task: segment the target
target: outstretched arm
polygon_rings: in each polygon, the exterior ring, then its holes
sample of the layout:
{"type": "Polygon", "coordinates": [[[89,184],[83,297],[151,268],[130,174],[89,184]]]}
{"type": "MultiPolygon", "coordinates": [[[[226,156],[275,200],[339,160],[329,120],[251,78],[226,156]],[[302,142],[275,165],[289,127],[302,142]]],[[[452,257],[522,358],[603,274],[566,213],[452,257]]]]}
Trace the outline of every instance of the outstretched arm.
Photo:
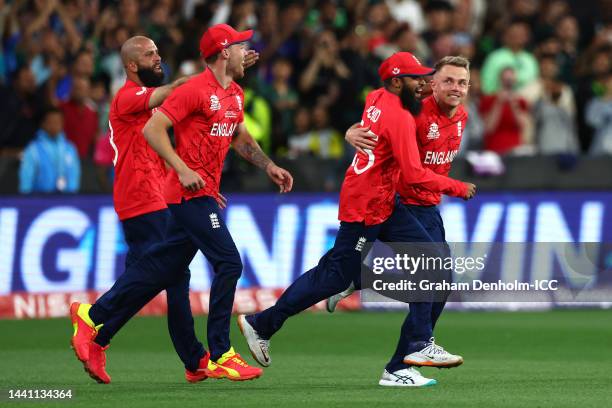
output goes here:
{"type": "Polygon", "coordinates": [[[416,140],[416,129],[413,121],[398,121],[393,124],[391,128],[391,136],[390,140],[393,148],[393,154],[399,165],[401,172],[401,182],[411,185],[419,185],[432,191],[466,199],[470,199],[474,196],[476,186],[471,183],[467,183],[438,174],[428,168],[424,168],[421,163],[420,156],[416,140]]]}
{"type": "Polygon", "coordinates": [[[293,183],[293,179],[290,173],[286,170],[279,167],[263,152],[257,143],[248,132],[243,122],[238,127],[237,133],[232,142],[234,148],[239,155],[248,161],[266,172],[272,181],[279,186],[281,194],[291,191],[293,183]]]}

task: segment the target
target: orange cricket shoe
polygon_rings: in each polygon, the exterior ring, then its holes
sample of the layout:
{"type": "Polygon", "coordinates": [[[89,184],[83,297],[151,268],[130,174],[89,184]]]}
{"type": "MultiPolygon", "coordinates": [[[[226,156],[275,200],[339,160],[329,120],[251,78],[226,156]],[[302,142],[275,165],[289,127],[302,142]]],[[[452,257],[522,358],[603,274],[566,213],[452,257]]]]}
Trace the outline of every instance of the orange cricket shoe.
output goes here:
{"type": "Polygon", "coordinates": [[[71,339],[71,344],[76,356],[81,362],[86,363],[89,358],[89,345],[93,340],[97,334],[97,329],[93,321],[89,317],[88,313],[91,306],[90,304],[82,304],[78,302],[73,302],[70,307],[70,315],[73,327],[73,335],[71,339]]]}
{"type": "Polygon", "coordinates": [[[108,349],[109,345],[103,347],[92,341],[89,346],[89,360],[85,364],[85,368],[91,377],[99,383],[103,383],[107,384],[111,382],[111,378],[106,371],[105,367],[106,363],[106,358],[105,351],[108,349]]]}
{"type": "Polygon", "coordinates": [[[194,371],[185,370],[185,377],[188,382],[192,383],[196,383],[207,379],[210,375],[211,368],[213,370],[216,365],[210,359],[210,355],[207,351],[204,356],[200,359],[198,369],[194,371]]]}
{"type": "Polygon", "coordinates": [[[233,347],[225,353],[215,362],[211,365],[208,366],[209,370],[208,378],[226,378],[232,381],[238,381],[251,380],[260,377],[263,373],[262,369],[250,366],[242,358],[239,354],[235,352],[233,347]]]}

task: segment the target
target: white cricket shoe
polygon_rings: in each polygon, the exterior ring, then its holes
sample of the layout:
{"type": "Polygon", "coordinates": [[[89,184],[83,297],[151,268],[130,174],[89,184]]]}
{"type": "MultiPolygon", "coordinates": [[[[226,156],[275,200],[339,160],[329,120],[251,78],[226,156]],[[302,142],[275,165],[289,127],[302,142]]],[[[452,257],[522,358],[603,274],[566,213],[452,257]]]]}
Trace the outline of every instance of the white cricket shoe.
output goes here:
{"type": "Polygon", "coordinates": [[[427,345],[421,350],[405,356],[403,362],[415,366],[425,366],[443,368],[449,368],[458,366],[462,364],[463,360],[462,356],[451,354],[435,343],[435,339],[432,337],[427,345]]]}
{"type": "Polygon", "coordinates": [[[329,313],[333,313],[335,310],[338,303],[343,299],[351,295],[355,291],[355,287],[352,281],[348,288],[341,292],[328,298],[326,302],[326,308],[329,313]]]}
{"type": "Polygon", "coordinates": [[[391,373],[385,369],[379,382],[379,385],[384,386],[411,387],[424,387],[436,385],[437,383],[436,379],[431,379],[424,377],[413,367],[402,369],[391,373]]]}
{"type": "Polygon", "coordinates": [[[270,353],[269,355],[270,340],[262,338],[247,320],[244,314],[239,315],[237,320],[239,328],[246,340],[251,353],[254,359],[262,366],[266,367],[270,366],[271,362],[270,353]]]}

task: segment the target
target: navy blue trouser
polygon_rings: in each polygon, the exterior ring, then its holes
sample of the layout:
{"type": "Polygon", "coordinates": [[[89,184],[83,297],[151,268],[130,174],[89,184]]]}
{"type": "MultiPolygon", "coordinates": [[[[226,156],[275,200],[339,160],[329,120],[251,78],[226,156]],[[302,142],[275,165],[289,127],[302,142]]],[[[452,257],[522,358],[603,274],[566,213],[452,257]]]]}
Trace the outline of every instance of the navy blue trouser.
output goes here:
{"type": "MultiPolygon", "coordinates": [[[[377,239],[387,242],[433,242],[431,237],[408,208],[398,203],[391,217],[382,224],[366,226],[362,223],[352,223],[342,222],[333,247],[322,257],[317,266],[300,276],[281,296],[274,306],[249,317],[250,322],[262,337],[269,338],[277,332],[288,318],[304,310],[320,301],[345,289],[353,282],[360,282],[361,262],[361,254],[358,249],[360,237],[371,243],[377,239]]],[[[431,337],[433,329],[431,322],[432,314],[432,303],[410,303],[410,312],[403,324],[397,349],[386,368],[395,371],[401,364],[404,356],[410,352],[410,346],[417,348],[431,337]]]]}
{"type": "Polygon", "coordinates": [[[96,324],[104,323],[111,318],[114,311],[125,307],[137,311],[162,290],[179,282],[199,248],[213,267],[214,275],[211,286],[207,332],[208,343],[213,361],[230,349],[229,328],[236,286],[242,271],[242,263],[238,251],[221,215],[214,199],[210,197],[198,197],[169,207],[171,214],[164,240],[150,247],[142,257],[122,274],[113,287],[117,287],[113,309],[100,314],[90,312],[90,316],[96,324]]]}
{"type": "Polygon", "coordinates": [[[367,226],[363,223],[341,222],[334,245],[320,260],[318,265],[298,277],[283,293],[275,305],[259,313],[249,316],[249,321],[263,338],[269,338],[277,332],[288,318],[329,297],[346,289],[360,272],[361,268],[361,250],[365,241],[372,242],[376,240],[380,233],[383,224],[367,226]]]}
{"type": "MultiPolygon", "coordinates": [[[[166,287],[168,308],[167,319],[170,336],[176,351],[186,368],[193,371],[198,368],[199,361],[204,354],[204,348],[195,335],[193,318],[189,300],[189,289],[190,273],[187,268],[180,276],[175,284],[166,287]]],[[[122,222],[125,240],[129,248],[125,261],[126,270],[137,261],[151,246],[164,240],[168,224],[171,217],[170,212],[164,209],[128,219],[122,222]]],[[[110,316],[106,321],[96,337],[95,342],[102,346],[109,344],[112,337],[147,303],[140,300],[137,307],[131,304],[114,310],[117,296],[121,293],[122,287],[116,284],[95,302],[90,312],[96,322],[102,316],[110,316]]]]}
{"type": "Polygon", "coordinates": [[[363,223],[357,223],[341,222],[334,245],[320,260],[317,266],[301,275],[281,296],[275,305],[268,309],[250,317],[257,331],[264,337],[269,338],[280,329],[287,318],[300,312],[322,300],[347,288],[350,283],[359,279],[361,268],[361,249],[364,241],[372,242],[377,239],[386,240],[393,235],[407,243],[410,237],[417,234],[426,234],[418,224],[410,222],[411,215],[403,206],[397,205],[390,218],[383,223],[375,225],[367,226],[363,223]]]}
{"type": "MultiPolygon", "coordinates": [[[[450,256],[450,251],[445,239],[445,233],[443,223],[438,209],[434,206],[427,207],[399,204],[407,214],[387,224],[379,240],[386,242],[429,242],[441,244],[435,246],[437,255],[444,257],[450,256]]],[[[390,372],[405,368],[403,361],[404,356],[421,349],[425,346],[425,342],[432,336],[435,325],[445,306],[446,300],[439,302],[409,302],[409,313],[405,319],[400,331],[400,335],[396,349],[386,368],[390,372]]],[[[450,295],[445,294],[445,299],[450,295]]],[[[448,275],[447,280],[452,279],[448,275]]],[[[358,282],[355,287],[359,287],[358,282]]]]}

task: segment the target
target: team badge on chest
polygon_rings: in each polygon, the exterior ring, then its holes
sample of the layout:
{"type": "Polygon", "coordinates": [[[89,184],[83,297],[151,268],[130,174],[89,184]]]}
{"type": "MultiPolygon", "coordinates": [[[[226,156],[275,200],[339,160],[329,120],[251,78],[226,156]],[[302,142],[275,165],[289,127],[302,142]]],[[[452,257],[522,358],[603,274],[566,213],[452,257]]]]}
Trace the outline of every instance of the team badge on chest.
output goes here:
{"type": "Polygon", "coordinates": [[[210,110],[212,111],[216,111],[220,110],[221,107],[219,99],[216,95],[211,95],[210,98],[210,110]]]}
{"type": "Polygon", "coordinates": [[[438,123],[432,123],[429,128],[429,130],[427,135],[427,139],[432,140],[438,139],[440,136],[439,128],[437,124],[438,123]]]}

